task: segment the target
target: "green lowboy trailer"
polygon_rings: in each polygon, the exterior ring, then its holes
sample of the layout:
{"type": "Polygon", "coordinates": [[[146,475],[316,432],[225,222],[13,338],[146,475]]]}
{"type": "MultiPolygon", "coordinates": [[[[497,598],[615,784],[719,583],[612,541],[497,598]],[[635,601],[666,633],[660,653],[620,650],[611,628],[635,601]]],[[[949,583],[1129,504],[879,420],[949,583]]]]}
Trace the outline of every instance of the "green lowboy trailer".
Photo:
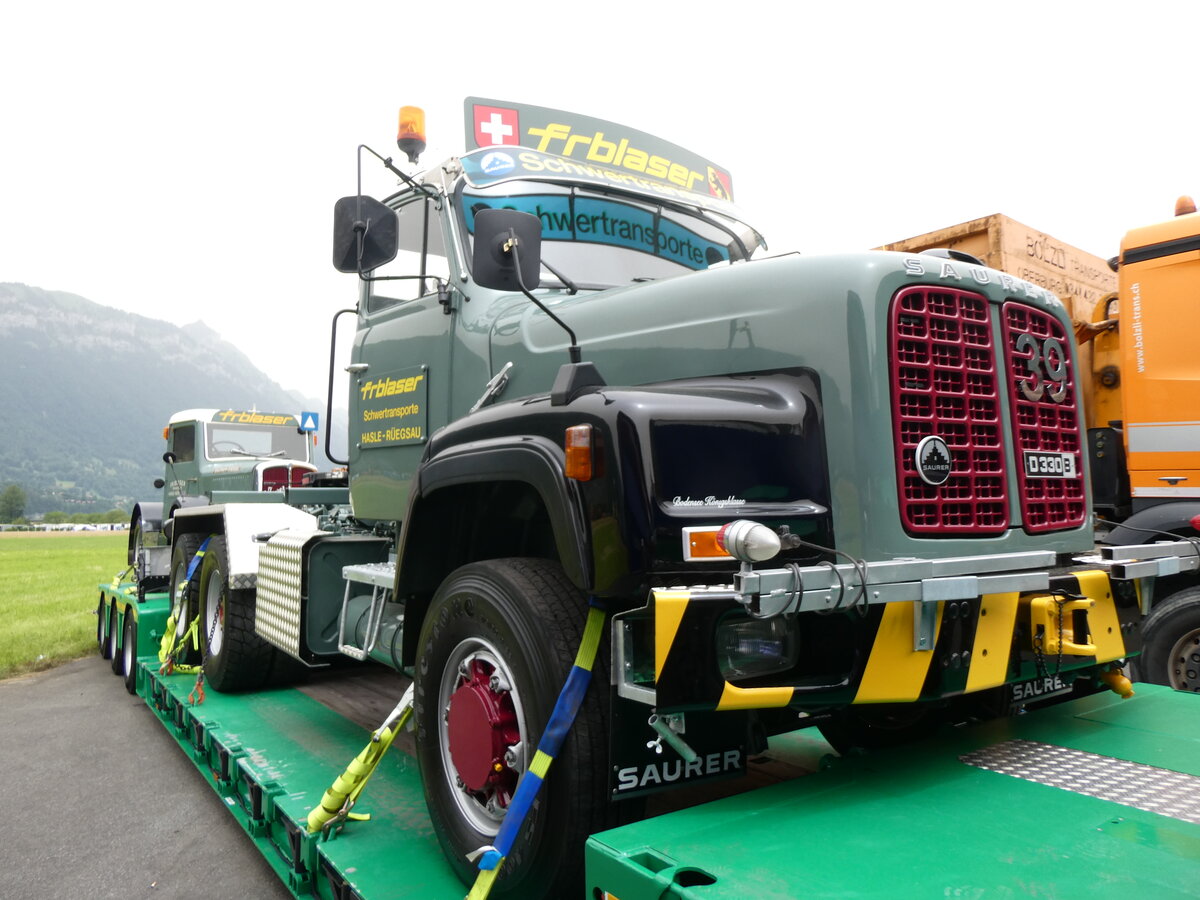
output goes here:
{"type": "MultiPolygon", "coordinates": [[[[714,785],[642,821],[594,834],[586,841],[586,890],[570,895],[589,900],[716,900],[866,897],[1054,897],[1060,900],[1195,897],[1200,841],[1200,704],[1195,696],[1140,683],[1131,699],[1103,693],[964,728],[945,729],[911,746],[840,757],[811,729],[773,737],[746,775],[714,785]]],[[[156,646],[143,653],[134,674],[138,691],[172,737],[297,898],[456,898],[464,891],[432,832],[410,736],[383,758],[357,807],[371,816],[328,832],[308,833],[305,822],[341,766],[362,751],[373,712],[389,703],[404,682],[381,667],[368,677],[347,673],[302,688],[283,687],[246,694],[208,693],[202,704],[193,703],[194,675],[161,675],[156,646]]]]}

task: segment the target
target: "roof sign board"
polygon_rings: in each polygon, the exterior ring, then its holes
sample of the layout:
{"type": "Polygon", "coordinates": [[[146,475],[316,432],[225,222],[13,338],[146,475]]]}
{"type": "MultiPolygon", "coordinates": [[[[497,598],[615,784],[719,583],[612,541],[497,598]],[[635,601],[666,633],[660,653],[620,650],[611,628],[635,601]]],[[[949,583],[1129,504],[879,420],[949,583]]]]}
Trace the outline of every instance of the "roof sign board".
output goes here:
{"type": "Polygon", "coordinates": [[[524,147],[542,154],[552,154],[583,165],[601,167],[691,193],[705,194],[728,201],[732,200],[732,179],[727,170],[678,145],[626,126],[565,111],[504,101],[470,97],[465,100],[465,129],[468,149],[524,147]]]}

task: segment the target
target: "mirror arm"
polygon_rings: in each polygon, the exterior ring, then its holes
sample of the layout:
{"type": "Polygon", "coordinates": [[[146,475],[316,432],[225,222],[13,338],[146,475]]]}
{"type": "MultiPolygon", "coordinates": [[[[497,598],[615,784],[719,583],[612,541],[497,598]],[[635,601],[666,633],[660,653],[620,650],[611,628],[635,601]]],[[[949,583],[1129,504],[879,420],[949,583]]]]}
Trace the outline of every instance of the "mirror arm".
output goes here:
{"type": "Polygon", "coordinates": [[[400,178],[409,187],[431,197],[437,197],[436,192],[426,185],[420,184],[407,174],[393,165],[391,157],[384,157],[365,144],[359,144],[358,149],[358,192],[361,197],[361,164],[362,156],[361,151],[365,150],[381,161],[384,167],[400,178]]]}
{"type": "Polygon", "coordinates": [[[571,363],[578,363],[582,359],[581,350],[577,343],[576,335],[570,327],[531,293],[526,287],[521,271],[520,259],[518,250],[519,240],[514,230],[509,229],[508,238],[504,241],[503,248],[504,252],[512,253],[516,278],[522,293],[566,332],[570,338],[569,355],[571,363]]]}

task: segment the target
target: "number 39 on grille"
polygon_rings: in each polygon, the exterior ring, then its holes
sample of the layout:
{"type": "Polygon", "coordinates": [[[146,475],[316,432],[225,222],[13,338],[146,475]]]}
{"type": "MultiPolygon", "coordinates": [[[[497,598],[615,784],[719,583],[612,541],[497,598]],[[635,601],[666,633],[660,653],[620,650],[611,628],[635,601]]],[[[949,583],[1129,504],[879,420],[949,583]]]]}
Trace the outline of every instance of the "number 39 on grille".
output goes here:
{"type": "Polygon", "coordinates": [[[1021,333],[1016,339],[1014,348],[1017,354],[1028,355],[1025,363],[1030,375],[1020,380],[1019,385],[1022,394],[1031,401],[1038,401],[1047,396],[1056,403],[1061,403],[1066,398],[1068,369],[1065,352],[1060,342],[1051,336],[1040,341],[1029,333],[1021,333]]]}

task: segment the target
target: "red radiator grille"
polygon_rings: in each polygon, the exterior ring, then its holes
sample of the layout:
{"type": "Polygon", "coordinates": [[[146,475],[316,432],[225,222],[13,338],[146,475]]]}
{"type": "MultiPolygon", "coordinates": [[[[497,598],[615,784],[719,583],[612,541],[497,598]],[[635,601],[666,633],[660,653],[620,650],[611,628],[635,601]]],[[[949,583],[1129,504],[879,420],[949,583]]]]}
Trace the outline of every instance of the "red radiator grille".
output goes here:
{"type": "Polygon", "coordinates": [[[303,476],[309,473],[310,469],[303,467],[271,466],[263,469],[261,475],[262,491],[276,491],[288,486],[295,487],[303,486],[303,476]]]}
{"type": "Polygon", "coordinates": [[[913,534],[996,534],[1008,526],[1008,505],[1001,436],[1000,405],[987,300],[978,293],[916,285],[894,296],[891,311],[891,371],[893,418],[901,519],[906,529],[913,534]],[[950,476],[942,485],[929,484],[919,473],[916,458],[918,444],[929,435],[942,438],[951,454],[950,476]]]}
{"type": "Polygon", "coordinates": [[[1011,301],[1003,305],[1004,338],[1007,350],[1010,401],[1013,412],[1012,435],[1016,458],[1022,517],[1026,531],[1036,533],[1079,527],[1085,521],[1086,511],[1076,390],[1069,341],[1059,321],[1041,310],[1011,301]],[[1073,455],[1073,476],[1032,477],[1027,472],[1033,452],[1054,456],[1073,455]]]}

